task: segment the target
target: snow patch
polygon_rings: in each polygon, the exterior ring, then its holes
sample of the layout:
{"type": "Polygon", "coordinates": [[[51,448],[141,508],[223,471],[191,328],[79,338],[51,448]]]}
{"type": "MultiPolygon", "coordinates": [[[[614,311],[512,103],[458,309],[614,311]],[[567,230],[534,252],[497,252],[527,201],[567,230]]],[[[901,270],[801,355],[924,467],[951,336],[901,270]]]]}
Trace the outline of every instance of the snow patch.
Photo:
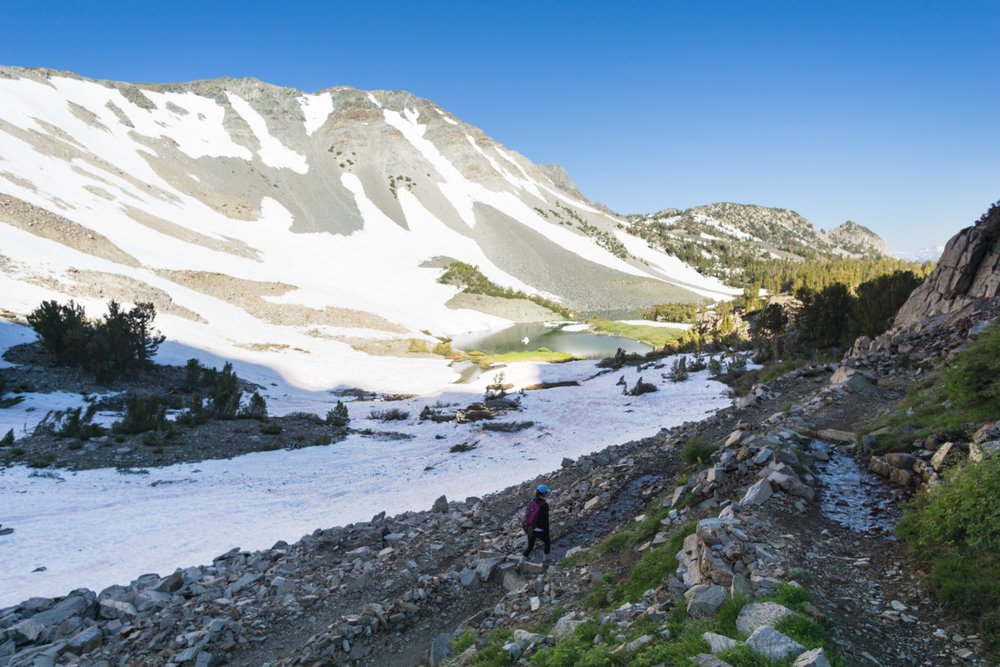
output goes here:
{"type": "Polygon", "coordinates": [[[304,95],[298,98],[299,103],[304,115],[304,125],[308,136],[310,136],[326,122],[329,116],[333,111],[333,102],[332,95],[328,92],[315,95],[304,95]]]}
{"type": "Polygon", "coordinates": [[[226,95],[232,107],[249,126],[260,143],[258,154],[263,162],[270,167],[279,168],[286,168],[301,174],[307,173],[309,168],[306,157],[288,148],[277,139],[270,134],[265,120],[250,104],[234,93],[226,90],[226,95]]]}

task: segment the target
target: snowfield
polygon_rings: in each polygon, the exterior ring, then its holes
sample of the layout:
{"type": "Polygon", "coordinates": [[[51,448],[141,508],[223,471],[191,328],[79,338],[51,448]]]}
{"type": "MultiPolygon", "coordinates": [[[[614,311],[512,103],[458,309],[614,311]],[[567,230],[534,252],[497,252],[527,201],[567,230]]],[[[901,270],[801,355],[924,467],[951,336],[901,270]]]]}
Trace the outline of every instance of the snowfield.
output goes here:
{"type": "MultiPolygon", "coordinates": [[[[294,541],[313,530],[367,520],[383,509],[390,514],[429,507],[441,493],[453,499],[484,495],[558,468],[564,456],[573,458],[633,439],[654,435],[662,428],[701,418],[729,403],[726,387],[699,374],[676,385],[660,377],[664,370],[643,372],[644,381],[657,383],[660,391],[636,397],[624,396],[616,383],[623,374],[630,386],[639,378],[634,369],[597,374],[595,361],[548,365],[524,362],[504,369],[506,380],[518,387],[542,381],[579,380],[582,386],[525,392],[521,408],[501,421],[534,421],[534,426],[514,434],[485,431],[475,424],[420,423],[416,417],[426,404],[465,405],[480,398],[496,373],[486,372],[473,383],[404,401],[348,403],[353,428],[405,433],[410,439],[385,440],[354,434],[334,445],[249,454],[235,459],[182,464],[130,475],[108,469],[73,472],[34,470],[21,466],[0,470],[0,523],[16,531],[0,540],[0,606],[15,604],[31,596],[58,596],[80,586],[96,589],[129,581],[146,572],[168,573],[179,567],[204,564],[233,547],[253,550],[269,547],[278,540],[294,541]],[[370,420],[370,410],[390,407],[410,411],[410,418],[400,423],[370,420]],[[451,446],[475,443],[473,452],[450,453],[451,446]]],[[[272,391],[268,401],[273,414],[307,409],[324,415],[334,399],[329,393],[294,391],[286,385],[284,402],[272,391]]]]}

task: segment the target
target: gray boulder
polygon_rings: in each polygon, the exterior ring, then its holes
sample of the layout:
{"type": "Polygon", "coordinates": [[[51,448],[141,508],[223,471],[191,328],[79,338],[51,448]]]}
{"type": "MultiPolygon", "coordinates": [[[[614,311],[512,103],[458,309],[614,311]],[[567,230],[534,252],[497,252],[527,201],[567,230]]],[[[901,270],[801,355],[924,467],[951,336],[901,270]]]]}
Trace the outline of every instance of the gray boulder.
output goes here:
{"type": "Polygon", "coordinates": [[[728,595],[727,590],[724,586],[699,584],[688,590],[685,596],[688,601],[687,614],[693,618],[705,618],[713,616],[727,599],[728,595]]]}
{"type": "Polygon", "coordinates": [[[739,643],[731,638],[712,632],[704,632],[701,638],[708,644],[713,655],[735,648],[739,643]]]}
{"type": "Polygon", "coordinates": [[[805,651],[805,647],[785,635],[770,627],[760,627],[749,636],[745,643],[758,653],[772,660],[781,660],[797,657],[805,651]]]}
{"type": "Polygon", "coordinates": [[[793,611],[775,602],[763,602],[744,605],[736,620],[737,631],[743,634],[750,634],[762,627],[769,627],[773,628],[776,623],[785,617],[795,615],[793,611]]]}
{"type": "Polygon", "coordinates": [[[760,506],[770,498],[773,492],[769,481],[763,478],[751,486],[740,501],[740,505],[747,506],[760,506]]]}
{"type": "Polygon", "coordinates": [[[832,667],[822,648],[817,648],[803,653],[795,660],[793,667],[832,667]]]}
{"type": "Polygon", "coordinates": [[[435,501],[432,507],[432,512],[437,513],[442,513],[447,512],[448,508],[448,501],[445,495],[442,495],[435,501]]]}

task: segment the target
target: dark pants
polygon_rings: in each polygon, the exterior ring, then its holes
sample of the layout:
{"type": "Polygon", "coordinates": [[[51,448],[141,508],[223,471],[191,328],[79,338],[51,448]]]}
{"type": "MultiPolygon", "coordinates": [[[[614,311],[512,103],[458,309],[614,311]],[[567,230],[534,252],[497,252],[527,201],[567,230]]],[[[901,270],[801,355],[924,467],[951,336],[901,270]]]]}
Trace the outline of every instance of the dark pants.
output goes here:
{"type": "Polygon", "coordinates": [[[524,556],[528,557],[535,547],[536,539],[540,539],[544,545],[544,554],[550,554],[550,534],[546,531],[532,531],[528,533],[528,541],[524,556]]]}

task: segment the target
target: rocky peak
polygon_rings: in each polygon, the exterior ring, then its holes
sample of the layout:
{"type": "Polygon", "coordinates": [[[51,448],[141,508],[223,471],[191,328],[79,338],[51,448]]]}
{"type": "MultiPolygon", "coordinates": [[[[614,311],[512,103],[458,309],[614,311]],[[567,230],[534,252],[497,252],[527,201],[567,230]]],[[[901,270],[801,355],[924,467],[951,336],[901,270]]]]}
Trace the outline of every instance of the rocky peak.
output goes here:
{"type": "Polygon", "coordinates": [[[874,255],[883,256],[887,255],[887,247],[884,240],[869,228],[849,220],[825,233],[825,237],[832,245],[848,254],[865,256],[874,255]]]}
{"type": "Polygon", "coordinates": [[[973,310],[1000,308],[1000,202],[997,202],[972,226],[962,230],[949,241],[935,269],[922,285],[916,289],[898,313],[895,322],[895,328],[910,326],[936,315],[960,316],[973,310]]]}
{"type": "Polygon", "coordinates": [[[582,200],[587,201],[586,197],[580,192],[572,178],[566,170],[562,166],[557,163],[539,164],[539,167],[557,187],[572,196],[582,200]]]}

